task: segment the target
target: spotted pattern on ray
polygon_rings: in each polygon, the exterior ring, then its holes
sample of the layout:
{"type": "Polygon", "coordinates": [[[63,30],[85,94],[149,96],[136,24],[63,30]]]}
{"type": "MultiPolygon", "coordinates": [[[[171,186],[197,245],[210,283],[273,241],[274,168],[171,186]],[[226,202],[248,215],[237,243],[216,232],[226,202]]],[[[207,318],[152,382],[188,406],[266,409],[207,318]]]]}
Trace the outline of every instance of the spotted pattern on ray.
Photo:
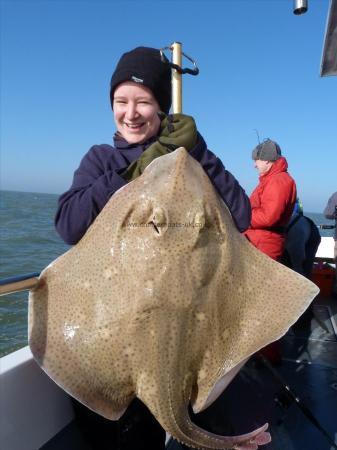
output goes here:
{"type": "Polygon", "coordinates": [[[94,411],[110,419],[118,419],[135,396],[140,397],[168,433],[191,447],[206,449],[254,449],[270,440],[266,425],[246,435],[229,437],[215,435],[199,428],[191,422],[187,412],[190,401],[195,412],[201,411],[219,395],[247,358],[265,345],[281,337],[303,312],[319,291],[314,284],[259,252],[236,229],[229,213],[201,166],[182,148],[154,160],[141,176],[115,193],[79,243],[55,261],[42,272],[38,287],[29,294],[29,344],[36,360],[57,384],[94,411]]]}

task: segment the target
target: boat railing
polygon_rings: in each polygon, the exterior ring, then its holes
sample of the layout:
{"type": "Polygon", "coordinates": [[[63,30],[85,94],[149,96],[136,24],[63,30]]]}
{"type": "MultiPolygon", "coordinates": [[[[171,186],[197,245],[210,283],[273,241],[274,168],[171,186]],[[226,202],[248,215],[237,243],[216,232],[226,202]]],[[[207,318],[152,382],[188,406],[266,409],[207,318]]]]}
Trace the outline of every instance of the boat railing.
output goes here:
{"type": "Polygon", "coordinates": [[[318,225],[318,228],[325,230],[329,230],[337,228],[336,227],[336,225],[329,225],[325,224],[322,224],[318,225]]]}
{"type": "Polygon", "coordinates": [[[32,289],[37,286],[40,273],[36,272],[35,273],[31,273],[23,275],[11,277],[0,280],[0,296],[14,293],[32,289]]]}

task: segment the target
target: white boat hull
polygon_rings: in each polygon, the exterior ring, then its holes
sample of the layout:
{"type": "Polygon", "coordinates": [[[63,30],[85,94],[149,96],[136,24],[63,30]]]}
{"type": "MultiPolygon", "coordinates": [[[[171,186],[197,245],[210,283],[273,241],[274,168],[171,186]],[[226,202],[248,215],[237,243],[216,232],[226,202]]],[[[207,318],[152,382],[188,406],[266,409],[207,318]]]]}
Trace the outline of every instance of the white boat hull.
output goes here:
{"type": "Polygon", "coordinates": [[[42,370],[34,360],[29,347],[25,347],[0,359],[0,381],[1,403],[0,438],[1,448],[5,450],[37,450],[71,422],[74,416],[72,406],[69,398],[42,370]]]}

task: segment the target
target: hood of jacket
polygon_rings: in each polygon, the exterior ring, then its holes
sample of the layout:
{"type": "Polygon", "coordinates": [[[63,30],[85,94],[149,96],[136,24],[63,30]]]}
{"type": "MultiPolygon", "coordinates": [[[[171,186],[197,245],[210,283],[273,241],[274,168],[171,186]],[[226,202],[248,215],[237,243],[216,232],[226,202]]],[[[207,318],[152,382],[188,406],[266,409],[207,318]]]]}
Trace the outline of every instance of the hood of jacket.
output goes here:
{"type": "Polygon", "coordinates": [[[287,161],[285,157],[281,156],[278,160],[275,161],[268,172],[259,176],[259,178],[260,182],[264,182],[266,180],[270,177],[278,173],[285,172],[287,172],[288,166],[288,165],[287,161]]]}

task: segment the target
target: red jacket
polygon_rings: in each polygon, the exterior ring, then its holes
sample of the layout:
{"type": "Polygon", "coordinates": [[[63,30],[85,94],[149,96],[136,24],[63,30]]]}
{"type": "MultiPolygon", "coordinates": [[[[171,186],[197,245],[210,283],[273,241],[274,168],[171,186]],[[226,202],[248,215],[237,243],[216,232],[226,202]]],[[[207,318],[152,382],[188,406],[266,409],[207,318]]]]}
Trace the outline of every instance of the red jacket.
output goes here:
{"type": "Polygon", "coordinates": [[[250,228],[244,233],[253,245],[273,259],[277,259],[281,256],[283,252],[285,236],[282,230],[288,223],[293,210],[296,198],[296,185],[293,179],[287,172],[288,165],[285,157],[280,157],[272,166],[269,172],[260,176],[258,185],[253,192],[250,197],[252,212],[252,216],[250,228]]]}

